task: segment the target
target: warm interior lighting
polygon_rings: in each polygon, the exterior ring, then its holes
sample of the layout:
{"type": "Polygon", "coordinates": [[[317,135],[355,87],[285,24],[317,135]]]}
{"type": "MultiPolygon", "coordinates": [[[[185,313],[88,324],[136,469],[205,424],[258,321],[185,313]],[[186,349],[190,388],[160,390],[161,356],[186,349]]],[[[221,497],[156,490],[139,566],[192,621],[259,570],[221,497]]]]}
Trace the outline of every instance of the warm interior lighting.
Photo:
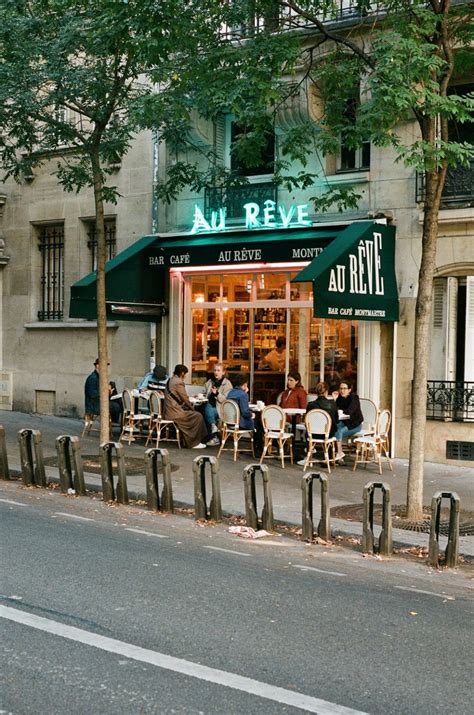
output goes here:
{"type": "Polygon", "coordinates": [[[205,297],[203,293],[196,293],[194,297],[194,302],[197,303],[204,303],[205,299],[205,297]]]}
{"type": "Polygon", "coordinates": [[[256,271],[278,269],[297,269],[305,267],[309,265],[310,261],[302,262],[263,263],[256,263],[238,264],[222,266],[213,265],[209,266],[194,266],[175,268],[170,268],[170,274],[192,273],[197,274],[215,272],[215,273],[226,274],[232,272],[247,272],[250,270],[256,271]]]}

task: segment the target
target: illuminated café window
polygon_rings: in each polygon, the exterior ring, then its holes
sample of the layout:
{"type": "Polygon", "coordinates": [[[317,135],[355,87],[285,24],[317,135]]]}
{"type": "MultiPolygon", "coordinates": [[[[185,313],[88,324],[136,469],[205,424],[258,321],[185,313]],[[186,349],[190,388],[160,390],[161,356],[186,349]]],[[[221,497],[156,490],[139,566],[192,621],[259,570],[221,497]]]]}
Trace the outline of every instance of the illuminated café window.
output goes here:
{"type": "Polygon", "coordinates": [[[286,292],[287,274],[283,273],[278,274],[272,273],[259,273],[257,276],[256,286],[257,294],[257,300],[284,300],[286,297],[286,292]]]}
{"type": "Polygon", "coordinates": [[[229,302],[249,302],[252,298],[253,274],[232,274],[225,277],[223,288],[223,297],[229,302]]]}
{"type": "MultiPolygon", "coordinates": [[[[313,300],[313,282],[303,282],[301,283],[290,283],[290,301],[302,301],[313,300]]],[[[296,273],[292,273],[291,278],[298,274],[296,273]]]]}
{"type": "Polygon", "coordinates": [[[192,303],[201,303],[216,302],[220,300],[220,275],[211,275],[209,276],[193,276],[191,280],[191,299],[192,303]]]}

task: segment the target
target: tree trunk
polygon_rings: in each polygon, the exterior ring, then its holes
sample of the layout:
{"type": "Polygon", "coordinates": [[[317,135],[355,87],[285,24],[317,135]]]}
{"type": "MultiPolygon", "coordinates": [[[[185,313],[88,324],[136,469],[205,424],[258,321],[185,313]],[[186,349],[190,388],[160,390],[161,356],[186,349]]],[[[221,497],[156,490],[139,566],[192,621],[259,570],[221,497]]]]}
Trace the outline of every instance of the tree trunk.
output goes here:
{"type": "Polygon", "coordinates": [[[97,335],[99,366],[100,414],[100,443],[110,440],[109,419],[109,390],[108,367],[107,324],[105,288],[106,241],[105,236],[104,205],[102,192],[103,186],[103,177],[100,166],[98,145],[91,150],[91,158],[94,186],[94,194],[96,217],[97,259],[96,283],[97,289],[96,295],[97,307],[97,335]]]}
{"type": "Polygon", "coordinates": [[[436,253],[438,233],[438,218],[442,192],[445,180],[446,166],[441,169],[433,169],[426,174],[426,189],[422,241],[422,250],[415,320],[413,377],[411,407],[411,421],[407,491],[407,518],[414,521],[422,519],[425,440],[426,424],[426,403],[431,324],[432,292],[433,280],[436,262],[436,253]]]}

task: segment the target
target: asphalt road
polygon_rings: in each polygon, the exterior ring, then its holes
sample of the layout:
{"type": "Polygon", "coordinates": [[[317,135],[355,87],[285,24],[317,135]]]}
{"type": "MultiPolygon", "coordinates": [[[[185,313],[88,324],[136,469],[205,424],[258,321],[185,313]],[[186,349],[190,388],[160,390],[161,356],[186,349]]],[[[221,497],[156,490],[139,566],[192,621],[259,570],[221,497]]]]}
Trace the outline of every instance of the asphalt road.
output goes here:
{"type": "Polygon", "coordinates": [[[424,564],[371,558],[337,546],[308,545],[278,536],[251,542],[228,534],[224,525],[201,527],[186,517],[155,515],[136,507],[109,506],[97,499],[79,499],[9,483],[1,485],[0,499],[1,549],[0,600],[1,658],[0,713],[24,714],[135,713],[281,713],[314,712],[331,715],[354,712],[379,713],[472,713],[473,609],[474,582],[472,571],[435,572],[424,564]]]}

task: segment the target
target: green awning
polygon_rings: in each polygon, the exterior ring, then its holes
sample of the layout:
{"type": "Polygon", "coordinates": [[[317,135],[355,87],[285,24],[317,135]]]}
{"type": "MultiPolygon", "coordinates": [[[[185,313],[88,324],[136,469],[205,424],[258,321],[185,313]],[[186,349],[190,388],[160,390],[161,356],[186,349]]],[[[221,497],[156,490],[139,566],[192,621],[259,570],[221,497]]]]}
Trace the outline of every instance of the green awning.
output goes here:
{"type": "MultiPolygon", "coordinates": [[[[154,235],[143,237],[106,264],[106,297],[108,317],[123,320],[157,321],[166,313],[166,291],[168,271],[173,268],[212,266],[225,268],[230,265],[259,265],[281,263],[289,266],[310,260],[320,253],[337,237],[343,226],[323,226],[303,228],[269,229],[251,231],[245,230],[227,231],[223,233],[177,234],[154,235]]],[[[93,319],[97,318],[96,301],[96,272],[89,274],[71,287],[70,317],[93,319]]]]}
{"type": "Polygon", "coordinates": [[[398,293],[395,274],[395,227],[371,222],[354,223],[341,232],[336,239],[293,279],[293,282],[313,282],[314,317],[352,320],[386,321],[398,321],[399,317],[398,293]]]}
{"type": "MultiPolygon", "coordinates": [[[[162,271],[159,279],[151,282],[141,279],[146,270],[145,261],[145,252],[156,240],[156,236],[149,236],[140,239],[113,259],[107,262],[105,270],[106,276],[106,297],[107,317],[113,319],[153,322],[158,321],[166,311],[166,306],[164,301],[166,272],[162,271]]],[[[97,318],[96,283],[96,272],[92,272],[71,287],[71,297],[69,314],[71,318],[84,318],[92,320],[97,318]]]]}

